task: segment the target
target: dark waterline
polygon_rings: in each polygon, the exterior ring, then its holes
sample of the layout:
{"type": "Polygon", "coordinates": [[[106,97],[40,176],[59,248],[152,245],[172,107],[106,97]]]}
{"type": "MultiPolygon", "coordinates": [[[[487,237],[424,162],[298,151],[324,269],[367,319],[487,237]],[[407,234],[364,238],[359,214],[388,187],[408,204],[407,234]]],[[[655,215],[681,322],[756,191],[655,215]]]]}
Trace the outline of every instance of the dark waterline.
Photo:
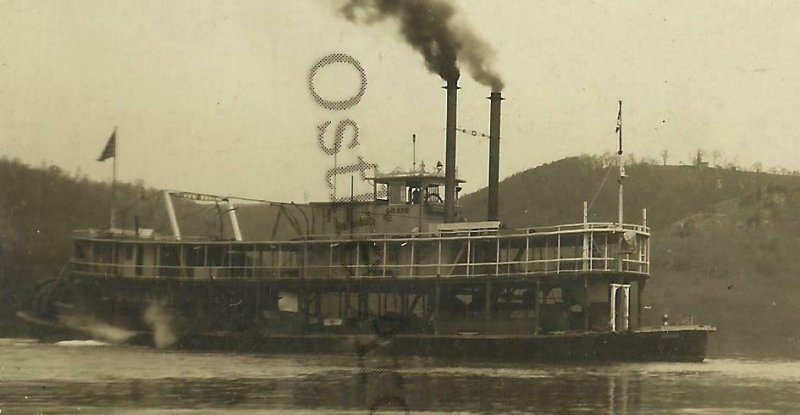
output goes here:
{"type": "Polygon", "coordinates": [[[702,363],[591,364],[587,365],[453,362],[417,358],[389,359],[367,359],[361,368],[355,356],[337,355],[280,355],[260,356],[193,353],[113,346],[91,346],[88,342],[69,345],[40,344],[12,339],[0,340],[0,410],[4,413],[123,413],[144,414],[177,411],[181,413],[304,413],[310,410],[332,413],[363,413],[381,397],[402,397],[412,413],[736,413],[751,412],[800,413],[800,363],[794,361],[715,359],[702,363]]]}

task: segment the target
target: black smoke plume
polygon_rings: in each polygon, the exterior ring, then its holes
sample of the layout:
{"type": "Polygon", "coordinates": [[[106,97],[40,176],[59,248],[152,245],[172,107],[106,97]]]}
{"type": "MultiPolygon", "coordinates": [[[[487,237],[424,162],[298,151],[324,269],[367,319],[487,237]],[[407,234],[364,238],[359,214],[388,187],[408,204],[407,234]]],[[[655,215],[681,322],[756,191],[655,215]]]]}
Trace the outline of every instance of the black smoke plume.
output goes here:
{"type": "Polygon", "coordinates": [[[457,27],[452,19],[456,11],[452,5],[443,0],[347,0],[340,10],[344,17],[355,23],[371,24],[388,19],[396,19],[400,26],[400,31],[405,41],[423,55],[427,68],[440,76],[445,80],[458,80],[460,73],[457,63],[462,63],[475,80],[490,87],[495,91],[502,91],[503,83],[499,76],[491,67],[490,62],[493,52],[490,46],[467,28],[457,27]]]}

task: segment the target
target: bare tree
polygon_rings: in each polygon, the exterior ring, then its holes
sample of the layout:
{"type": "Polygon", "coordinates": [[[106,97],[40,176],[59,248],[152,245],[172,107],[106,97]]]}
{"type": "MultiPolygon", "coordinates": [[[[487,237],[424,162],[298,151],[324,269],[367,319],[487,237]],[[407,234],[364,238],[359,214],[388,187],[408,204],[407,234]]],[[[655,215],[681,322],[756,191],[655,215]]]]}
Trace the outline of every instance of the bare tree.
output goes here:
{"type": "Polygon", "coordinates": [[[722,152],[719,150],[713,150],[711,154],[712,161],[712,165],[716,167],[717,166],[718,166],[720,161],[722,157],[722,152]]]}
{"type": "Polygon", "coordinates": [[[702,149],[698,149],[696,152],[694,160],[694,165],[697,166],[701,166],[703,162],[703,158],[704,152],[702,149]]]}
{"type": "Polygon", "coordinates": [[[668,157],[669,153],[667,149],[665,149],[661,151],[660,155],[664,166],[666,166],[668,161],[668,157]]]}

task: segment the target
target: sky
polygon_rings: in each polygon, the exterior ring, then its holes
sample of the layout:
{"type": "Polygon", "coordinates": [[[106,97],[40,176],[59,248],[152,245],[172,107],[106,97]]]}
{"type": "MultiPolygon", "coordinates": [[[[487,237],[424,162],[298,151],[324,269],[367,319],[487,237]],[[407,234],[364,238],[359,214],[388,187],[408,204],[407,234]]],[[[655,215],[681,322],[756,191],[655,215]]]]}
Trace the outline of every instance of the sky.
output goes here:
{"type": "MultiPolygon", "coordinates": [[[[416,160],[431,168],[444,158],[444,81],[426,69],[421,56],[404,43],[393,21],[357,26],[337,13],[341,1],[287,0],[55,1],[0,0],[0,155],[36,166],[54,164],[69,174],[110,181],[113,161],[95,162],[116,127],[118,179],[163,188],[282,201],[326,200],[330,194],[325,175],[330,168],[352,164],[360,158],[385,172],[413,166],[412,134],[416,134],[416,160]],[[321,107],[312,97],[308,79],[311,70],[323,57],[336,53],[350,55],[362,66],[367,83],[360,102],[340,112],[321,107]],[[319,147],[317,126],[331,121],[322,139],[330,147],[340,121],[349,120],[358,127],[358,144],[351,148],[353,127],[346,128],[336,160],[319,147]]],[[[493,66],[505,82],[501,139],[501,178],[564,157],[616,150],[617,101],[622,99],[626,153],[655,158],[666,149],[669,164],[688,163],[698,149],[722,154],[718,161],[800,170],[800,123],[795,122],[800,105],[800,1],[683,1],[463,0],[456,3],[458,24],[470,28],[494,49],[493,66]]],[[[458,134],[458,169],[467,193],[486,186],[488,142],[482,138],[458,134]]],[[[458,127],[488,133],[489,89],[463,74],[460,83],[458,127]]],[[[318,70],[313,82],[316,93],[328,99],[347,99],[360,89],[360,74],[351,64],[335,63],[318,70]]],[[[349,195],[349,174],[337,180],[337,196],[349,195]]],[[[356,176],[356,193],[370,189],[356,176]]]]}

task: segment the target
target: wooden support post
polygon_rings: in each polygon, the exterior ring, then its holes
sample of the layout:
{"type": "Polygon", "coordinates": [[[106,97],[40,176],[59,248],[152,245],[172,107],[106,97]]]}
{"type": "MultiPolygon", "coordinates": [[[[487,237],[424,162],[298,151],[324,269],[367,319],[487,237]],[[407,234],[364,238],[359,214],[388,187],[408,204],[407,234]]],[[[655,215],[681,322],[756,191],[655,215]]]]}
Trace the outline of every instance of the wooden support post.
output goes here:
{"type": "Polygon", "coordinates": [[[302,332],[304,333],[308,331],[309,315],[309,308],[311,297],[306,287],[302,287],[298,292],[298,305],[301,309],[301,314],[303,318],[303,323],[302,332]]]}
{"type": "Polygon", "coordinates": [[[355,261],[355,269],[354,276],[359,278],[360,274],[360,259],[361,261],[360,252],[360,244],[356,242],[355,261]]]}
{"type": "Polygon", "coordinates": [[[411,249],[410,257],[410,261],[409,276],[414,276],[414,272],[415,254],[415,243],[413,237],[411,241],[411,246],[410,251],[411,249]]]}
{"type": "Polygon", "coordinates": [[[345,300],[343,317],[344,319],[348,319],[350,314],[351,304],[351,290],[350,285],[348,282],[345,287],[345,300]]]}
{"type": "Polygon", "coordinates": [[[441,237],[437,239],[438,243],[438,252],[436,269],[436,273],[437,277],[441,276],[442,253],[442,242],[441,237]]]}
{"type": "Polygon", "coordinates": [[[534,312],[536,321],[534,330],[534,334],[539,334],[541,329],[540,298],[540,290],[541,292],[540,280],[537,278],[535,282],[534,303],[534,312]]]}
{"type": "Polygon", "coordinates": [[[186,258],[186,246],[182,244],[178,244],[179,254],[180,274],[179,272],[180,277],[186,278],[188,275],[188,270],[186,258]]]}
{"type": "Polygon", "coordinates": [[[490,323],[491,319],[492,295],[492,283],[488,281],[485,283],[484,302],[484,333],[486,332],[490,323]]]}
{"type": "Polygon", "coordinates": [[[307,246],[308,244],[307,240],[303,240],[303,259],[301,271],[301,278],[303,279],[307,278],[307,274],[308,254],[308,250],[307,246]]]}
{"type": "Polygon", "coordinates": [[[316,291],[315,294],[315,301],[314,314],[316,319],[319,320],[319,319],[321,315],[321,300],[322,294],[320,291],[316,291]]]}
{"type": "Polygon", "coordinates": [[[589,289],[588,276],[585,274],[583,278],[584,286],[583,312],[584,316],[584,330],[587,331],[589,330],[589,307],[590,303],[589,298],[589,289]]]}
{"type": "Polygon", "coordinates": [[[525,275],[527,276],[529,272],[530,266],[530,234],[526,232],[525,259],[525,275]]]}
{"type": "Polygon", "coordinates": [[[471,232],[468,232],[467,241],[467,248],[466,269],[466,275],[469,276],[470,274],[470,268],[472,252],[471,247],[471,232]]]}
{"type": "Polygon", "coordinates": [[[386,275],[387,255],[387,242],[385,238],[383,242],[382,263],[382,276],[385,277],[386,275]]]}
{"type": "Polygon", "coordinates": [[[262,316],[262,300],[261,298],[262,294],[261,292],[262,288],[260,283],[257,279],[255,282],[255,294],[254,292],[255,312],[254,321],[260,321],[262,316]]]}
{"type": "MultiPolygon", "coordinates": [[[[434,330],[440,317],[441,311],[441,283],[437,280],[434,287],[434,330]]],[[[435,329],[435,334],[437,334],[435,329]]]]}
{"type": "Polygon", "coordinates": [[[343,294],[340,290],[337,295],[338,300],[338,304],[337,305],[339,318],[345,319],[344,318],[344,301],[343,294]]]}
{"type": "Polygon", "coordinates": [[[154,263],[154,268],[155,272],[153,273],[156,278],[158,278],[162,276],[161,264],[161,247],[160,245],[156,245],[154,263]]]}
{"type": "Polygon", "coordinates": [[[500,252],[500,238],[496,236],[496,255],[495,262],[496,260],[495,269],[495,275],[499,275],[500,252]]]}
{"type": "Polygon", "coordinates": [[[556,273],[560,272],[561,263],[560,258],[561,260],[561,235],[560,230],[557,236],[557,247],[556,256],[557,260],[556,265],[556,273]]]}
{"type": "Polygon", "coordinates": [[[639,279],[637,282],[637,329],[642,328],[642,311],[644,310],[643,305],[642,299],[645,286],[645,280],[639,279]]]}

